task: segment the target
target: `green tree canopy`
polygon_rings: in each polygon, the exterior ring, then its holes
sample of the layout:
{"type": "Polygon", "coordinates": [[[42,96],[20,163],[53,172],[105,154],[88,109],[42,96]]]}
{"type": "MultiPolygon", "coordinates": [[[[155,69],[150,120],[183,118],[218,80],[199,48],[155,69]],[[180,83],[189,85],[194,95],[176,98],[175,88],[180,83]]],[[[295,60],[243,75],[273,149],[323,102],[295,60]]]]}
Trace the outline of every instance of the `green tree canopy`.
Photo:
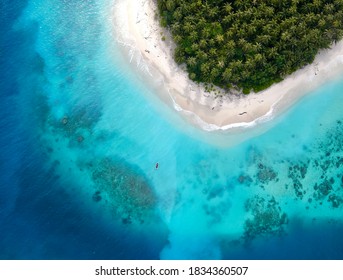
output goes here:
{"type": "Polygon", "coordinates": [[[157,0],[162,25],[169,28],[177,45],[175,52],[175,58],[178,63],[185,63],[191,79],[200,82],[210,83],[226,89],[233,87],[243,89],[243,93],[248,93],[252,90],[260,91],[281,80],[287,75],[312,62],[320,49],[326,48],[343,37],[343,0],[315,0],[311,1],[297,0],[238,0],[234,1],[222,0],[157,0]]]}

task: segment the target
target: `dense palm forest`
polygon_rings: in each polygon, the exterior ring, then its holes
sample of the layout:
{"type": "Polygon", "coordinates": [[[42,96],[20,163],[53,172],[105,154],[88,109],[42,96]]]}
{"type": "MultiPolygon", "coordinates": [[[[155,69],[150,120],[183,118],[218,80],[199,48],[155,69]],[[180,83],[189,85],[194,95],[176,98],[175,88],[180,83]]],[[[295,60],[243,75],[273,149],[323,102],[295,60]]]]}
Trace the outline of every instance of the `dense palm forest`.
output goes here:
{"type": "Polygon", "coordinates": [[[162,25],[170,28],[173,38],[177,45],[175,52],[175,61],[181,64],[185,63],[191,79],[200,82],[216,85],[225,89],[236,88],[243,89],[243,93],[249,93],[252,89],[256,92],[266,88],[291,73],[307,64],[312,62],[319,49],[328,48],[332,43],[341,39],[343,35],[343,0],[316,0],[310,1],[296,0],[175,0],[157,0],[162,25]]]}

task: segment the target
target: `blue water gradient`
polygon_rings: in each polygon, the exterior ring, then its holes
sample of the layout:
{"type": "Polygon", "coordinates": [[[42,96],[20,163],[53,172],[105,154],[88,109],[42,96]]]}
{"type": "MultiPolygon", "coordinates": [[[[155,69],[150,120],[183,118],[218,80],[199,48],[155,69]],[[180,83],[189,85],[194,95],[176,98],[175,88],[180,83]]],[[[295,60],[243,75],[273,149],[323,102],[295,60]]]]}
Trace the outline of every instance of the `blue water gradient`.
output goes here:
{"type": "Polygon", "coordinates": [[[116,42],[111,20],[115,1],[3,0],[1,4],[1,36],[0,61],[2,78],[0,82],[1,95],[0,142],[0,259],[277,259],[343,259],[343,253],[343,209],[343,111],[343,78],[329,82],[305,97],[289,110],[265,126],[244,132],[234,145],[222,145],[231,138],[230,132],[220,134],[221,146],[211,139],[211,134],[202,132],[191,126],[174,111],[155,97],[156,86],[143,80],[139,68],[131,65],[121,46],[116,42]]]}

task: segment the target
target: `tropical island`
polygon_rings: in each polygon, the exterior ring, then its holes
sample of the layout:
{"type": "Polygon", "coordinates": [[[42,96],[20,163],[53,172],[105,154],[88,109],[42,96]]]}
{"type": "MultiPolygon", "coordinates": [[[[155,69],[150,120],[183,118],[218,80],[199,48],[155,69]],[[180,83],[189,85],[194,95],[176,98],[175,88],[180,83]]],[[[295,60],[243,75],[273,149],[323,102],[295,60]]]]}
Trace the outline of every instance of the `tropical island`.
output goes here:
{"type": "Polygon", "coordinates": [[[237,88],[242,89],[244,93],[257,92],[267,88],[274,83],[279,82],[285,77],[303,66],[312,63],[319,50],[329,48],[332,43],[340,40],[343,35],[343,0],[324,1],[318,0],[313,1],[293,0],[284,1],[274,0],[240,0],[236,1],[216,0],[209,1],[193,0],[158,0],[158,8],[162,26],[168,27],[177,46],[174,55],[175,61],[179,64],[186,63],[189,78],[197,82],[212,84],[225,89],[237,88]]]}
{"type": "MultiPolygon", "coordinates": [[[[311,4],[304,1],[284,1],[282,5],[277,1],[256,1],[242,7],[242,11],[247,10],[248,14],[258,9],[260,13],[251,15],[251,21],[256,18],[255,22],[259,27],[251,38],[247,36],[245,48],[239,48],[239,40],[228,40],[227,34],[229,30],[243,26],[248,32],[250,24],[244,23],[242,17],[240,26],[234,22],[224,28],[219,16],[225,14],[230,8],[222,1],[202,1],[122,0],[116,2],[112,17],[113,33],[128,63],[144,82],[153,84],[153,95],[178,112],[189,122],[207,131],[241,129],[268,121],[286,110],[305,95],[331,80],[335,79],[343,74],[343,58],[342,21],[343,1],[315,1],[311,4]],[[217,31],[211,27],[207,29],[213,38],[202,38],[205,28],[201,29],[199,24],[211,26],[221,24],[217,31]],[[175,29],[180,31],[192,27],[186,38],[174,33],[175,29]],[[218,15],[210,20],[209,11],[203,7],[212,7],[218,15]],[[299,19],[303,17],[313,18],[313,26],[299,19]],[[309,7],[314,8],[317,4],[320,8],[314,12],[302,13],[309,7]],[[270,11],[274,10],[273,20],[271,15],[263,14],[261,7],[270,11]],[[234,42],[234,46],[228,56],[228,45],[224,42],[234,42]],[[183,8],[182,16],[177,21],[170,16],[180,13],[183,8]],[[290,14],[291,3],[297,8],[298,13],[290,14]],[[196,44],[184,44],[193,35],[196,44]],[[285,12],[277,15],[278,8],[284,7],[285,12]],[[286,24],[291,24],[294,20],[298,22],[289,29],[286,24]],[[268,44],[256,41],[269,39],[268,44]],[[272,28],[271,24],[278,24],[278,29],[272,28]],[[262,32],[268,29],[271,35],[262,32]],[[252,52],[257,45],[257,54],[252,52]],[[239,66],[232,69],[232,63],[239,66]],[[191,10],[198,5],[202,7],[191,10]],[[199,52],[192,51],[197,47],[199,52]],[[199,16],[202,12],[204,20],[199,16]],[[251,48],[250,52],[246,52],[247,48],[251,48]],[[202,60],[201,55],[208,60],[202,60]],[[308,45],[300,43],[306,41],[308,45]],[[273,2],[275,7],[271,9],[273,2]]],[[[230,6],[232,15],[239,18],[241,13],[235,5],[243,1],[232,1],[230,6]]]]}

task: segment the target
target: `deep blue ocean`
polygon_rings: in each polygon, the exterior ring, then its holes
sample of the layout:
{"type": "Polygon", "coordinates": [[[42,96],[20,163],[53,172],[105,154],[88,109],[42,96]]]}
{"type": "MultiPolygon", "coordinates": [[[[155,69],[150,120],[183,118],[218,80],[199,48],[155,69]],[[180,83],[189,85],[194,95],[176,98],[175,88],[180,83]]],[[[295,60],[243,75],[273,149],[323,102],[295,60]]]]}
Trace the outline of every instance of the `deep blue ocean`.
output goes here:
{"type": "MultiPolygon", "coordinates": [[[[224,147],[207,140],[213,136],[191,126],[173,110],[154,97],[154,88],[141,79],[112,35],[111,10],[117,1],[97,0],[0,0],[0,95],[0,259],[343,259],[343,76],[327,83],[301,100],[289,110],[262,127],[245,131],[241,142],[224,147]]],[[[221,133],[221,139],[230,138],[229,134],[221,133]]]]}

